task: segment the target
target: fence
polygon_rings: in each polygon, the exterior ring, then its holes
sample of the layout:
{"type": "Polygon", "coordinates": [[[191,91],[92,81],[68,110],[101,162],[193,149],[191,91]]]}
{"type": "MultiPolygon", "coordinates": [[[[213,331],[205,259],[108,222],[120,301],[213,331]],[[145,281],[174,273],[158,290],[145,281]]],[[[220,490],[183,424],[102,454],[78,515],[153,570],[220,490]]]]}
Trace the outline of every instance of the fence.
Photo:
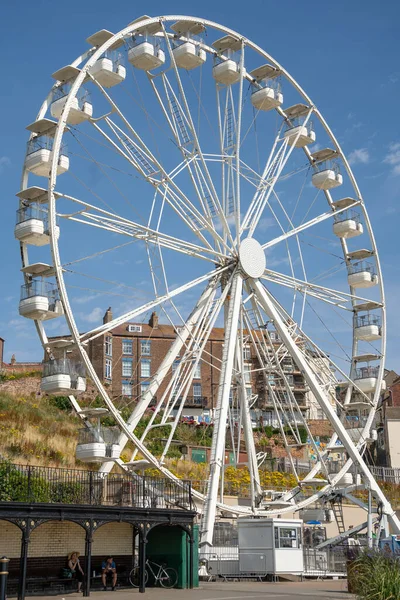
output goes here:
{"type": "Polygon", "coordinates": [[[17,502],[84,505],[101,506],[121,506],[141,508],[178,508],[192,510],[193,506],[191,488],[191,482],[182,480],[179,484],[164,478],[142,477],[135,474],[123,474],[114,473],[106,474],[95,471],[88,471],[47,467],[40,467],[11,464],[7,462],[0,462],[0,502],[17,502]]]}

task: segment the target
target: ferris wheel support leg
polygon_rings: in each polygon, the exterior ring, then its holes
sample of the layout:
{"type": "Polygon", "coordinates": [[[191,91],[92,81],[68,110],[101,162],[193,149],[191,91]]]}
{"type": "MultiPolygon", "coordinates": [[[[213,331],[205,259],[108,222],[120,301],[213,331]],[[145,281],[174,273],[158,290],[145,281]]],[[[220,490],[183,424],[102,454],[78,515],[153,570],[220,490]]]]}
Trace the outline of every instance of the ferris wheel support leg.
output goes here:
{"type": "MultiPolygon", "coordinates": [[[[156,373],[153,377],[148,388],[138,402],[127,422],[129,429],[133,432],[148,406],[158,390],[165,376],[172,367],[172,365],[191,334],[205,306],[210,300],[216,284],[213,279],[207,286],[185,324],[182,328],[181,333],[177,336],[156,373]]],[[[114,461],[107,461],[99,468],[100,472],[107,473],[111,471],[114,465],[114,461]]],[[[123,433],[121,433],[118,442],[122,451],[128,441],[128,437],[123,433]]]]}
{"type": "Polygon", "coordinates": [[[330,422],[353,462],[359,467],[367,487],[369,487],[376,499],[382,503],[382,512],[388,517],[393,529],[396,533],[400,533],[400,521],[397,516],[390,503],[386,498],[364,460],[349,436],[343,424],[333,409],[326,394],[319,385],[315,375],[305,358],[290,334],[276,307],[276,302],[267,291],[259,280],[251,280],[250,285],[254,291],[259,302],[265,312],[272,321],[282,340],[294,361],[303,374],[310,389],[330,422]]]}
{"type": "Polygon", "coordinates": [[[234,363],[243,281],[241,275],[237,272],[234,276],[232,284],[225,329],[225,334],[217,403],[215,414],[210,463],[210,473],[208,481],[207,492],[202,515],[200,531],[200,546],[202,553],[206,553],[208,547],[212,545],[213,532],[218,498],[218,487],[225,456],[225,446],[226,426],[228,414],[229,401],[234,363]]]}

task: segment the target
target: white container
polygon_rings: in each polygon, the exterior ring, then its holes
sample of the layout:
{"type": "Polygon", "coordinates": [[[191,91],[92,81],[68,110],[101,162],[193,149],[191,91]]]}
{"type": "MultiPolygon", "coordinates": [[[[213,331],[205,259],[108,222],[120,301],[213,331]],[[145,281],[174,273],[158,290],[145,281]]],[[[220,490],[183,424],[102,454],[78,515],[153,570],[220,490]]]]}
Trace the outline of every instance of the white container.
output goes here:
{"type": "Polygon", "coordinates": [[[353,219],[347,219],[342,221],[334,223],[333,228],[333,233],[340,238],[344,238],[346,239],[358,236],[363,233],[363,228],[362,224],[353,219]]]}
{"type": "MultiPolygon", "coordinates": [[[[27,170],[37,175],[48,177],[49,175],[51,164],[50,162],[51,158],[51,151],[43,147],[28,155],[25,160],[25,166],[27,170]]],[[[65,172],[69,169],[69,157],[60,154],[57,169],[57,176],[65,172]]]]}
{"type": "Polygon", "coordinates": [[[165,63],[165,52],[150,42],[146,41],[129,49],[128,54],[128,61],[134,66],[139,69],[148,71],[156,68],[165,63]]]}
{"type": "Polygon", "coordinates": [[[283,101],[283,95],[279,92],[270,87],[265,87],[252,93],[251,97],[251,101],[253,105],[256,109],[264,111],[268,111],[278,107],[282,105],[283,101]]]}
{"type": "Polygon", "coordinates": [[[90,69],[90,73],[94,79],[104,87],[109,88],[121,83],[126,78],[126,71],[125,67],[121,65],[117,65],[115,69],[111,59],[103,57],[96,61],[96,62],[90,69]]]}
{"type": "Polygon", "coordinates": [[[348,487],[352,485],[353,485],[353,475],[350,473],[345,473],[342,478],[338,481],[337,485],[343,487],[348,487]]]}
{"type": "Polygon", "coordinates": [[[316,136],[315,131],[309,129],[308,130],[306,126],[301,125],[293,127],[285,131],[284,138],[288,140],[288,145],[298,147],[304,147],[313,143],[316,141],[316,136]],[[296,142],[297,135],[299,136],[296,142]]]}
{"type": "Polygon", "coordinates": [[[79,376],[78,376],[76,380],[74,389],[74,393],[82,393],[86,391],[86,378],[79,376]]]}
{"type": "Polygon", "coordinates": [[[120,457],[121,449],[120,445],[116,443],[107,446],[106,451],[107,458],[110,458],[114,460],[118,459],[120,457]]]}
{"type": "Polygon", "coordinates": [[[379,325],[365,325],[355,328],[355,335],[358,340],[371,341],[376,340],[381,338],[381,329],[379,325]]]}
{"type": "Polygon", "coordinates": [[[354,383],[361,391],[365,393],[369,393],[373,392],[376,388],[378,379],[374,377],[365,377],[367,378],[354,379],[354,383]]]}
{"type": "MultiPolygon", "coordinates": [[[[14,231],[15,238],[20,241],[35,246],[43,246],[49,244],[50,238],[48,232],[45,233],[43,221],[39,219],[29,219],[17,224],[14,231]]],[[[56,236],[58,240],[60,231],[57,225],[55,230],[56,236]]]]}
{"type": "Polygon", "coordinates": [[[226,85],[230,85],[235,83],[239,81],[240,77],[239,67],[238,63],[231,59],[228,59],[214,66],[212,73],[215,80],[219,83],[226,85]]]}
{"type": "Polygon", "coordinates": [[[339,186],[343,184],[343,179],[342,175],[337,173],[332,169],[324,169],[326,170],[319,171],[313,174],[312,179],[312,183],[316,188],[324,190],[328,190],[339,186]]]}
{"type": "Polygon", "coordinates": [[[103,442],[91,442],[93,443],[81,444],[76,445],[76,459],[87,462],[103,462],[106,457],[106,444],[103,442]]]}
{"type": "Polygon", "coordinates": [[[20,301],[19,306],[19,314],[24,317],[39,320],[48,320],[63,315],[62,303],[58,300],[55,304],[54,310],[50,310],[49,299],[45,296],[41,296],[37,295],[37,296],[30,297],[20,301]]]}
{"type": "Polygon", "coordinates": [[[181,45],[173,49],[173,53],[176,63],[178,67],[183,68],[187,70],[191,70],[197,67],[202,65],[206,60],[206,52],[191,42],[186,42],[181,45]]]}
{"type": "MultiPolygon", "coordinates": [[[[93,107],[91,103],[87,102],[83,102],[81,108],[79,105],[79,100],[75,97],[72,101],[71,107],[68,115],[67,122],[68,124],[75,125],[79,124],[93,116],[93,107]]],[[[67,95],[57,100],[52,103],[50,108],[51,114],[54,118],[59,119],[61,115],[67,100],[67,95]]]]}
{"type": "Polygon", "coordinates": [[[286,573],[297,574],[302,574],[304,569],[303,561],[302,536],[303,521],[299,519],[255,518],[240,518],[236,521],[238,525],[239,553],[239,569],[241,573],[250,573],[263,575],[270,574],[282,574],[286,573]]]}
{"type": "Polygon", "coordinates": [[[41,383],[41,391],[49,394],[60,395],[70,395],[74,392],[71,388],[71,378],[69,374],[54,374],[42,378],[41,383]]]}
{"type": "Polygon", "coordinates": [[[372,287],[378,284],[378,279],[377,275],[373,274],[369,271],[359,271],[361,272],[353,273],[348,275],[348,282],[351,287],[358,288],[367,288],[372,287]]]}

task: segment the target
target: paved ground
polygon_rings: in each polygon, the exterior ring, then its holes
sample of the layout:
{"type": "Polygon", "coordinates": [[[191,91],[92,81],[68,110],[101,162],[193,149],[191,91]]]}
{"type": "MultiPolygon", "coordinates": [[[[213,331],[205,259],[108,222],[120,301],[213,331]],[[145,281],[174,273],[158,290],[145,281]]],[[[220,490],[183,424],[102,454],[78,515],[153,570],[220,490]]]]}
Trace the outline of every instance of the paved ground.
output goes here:
{"type": "MultiPolygon", "coordinates": [[[[311,581],[295,583],[230,582],[219,582],[201,583],[200,588],[192,590],[165,590],[158,588],[148,588],[140,598],[152,600],[271,600],[304,600],[308,599],[331,600],[350,600],[356,597],[347,593],[347,584],[345,580],[331,581],[311,581]]],[[[114,592],[109,592],[96,591],[91,593],[92,600],[130,600],[139,593],[136,589],[130,590],[118,590],[114,592]]],[[[64,596],[51,596],[35,597],[35,600],[47,600],[51,598],[59,600],[68,600],[83,597],[75,593],[64,596]]]]}

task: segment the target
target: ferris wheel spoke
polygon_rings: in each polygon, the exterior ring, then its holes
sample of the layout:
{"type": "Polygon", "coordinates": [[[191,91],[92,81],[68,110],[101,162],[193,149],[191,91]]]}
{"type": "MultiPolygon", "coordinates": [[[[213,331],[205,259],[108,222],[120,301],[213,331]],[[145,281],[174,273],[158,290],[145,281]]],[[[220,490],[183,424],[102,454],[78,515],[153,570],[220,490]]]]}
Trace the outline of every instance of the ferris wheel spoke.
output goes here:
{"type": "Polygon", "coordinates": [[[109,102],[114,112],[116,112],[129,132],[128,133],[120,127],[107,115],[91,122],[94,128],[106,139],[110,146],[128,161],[145,180],[165,194],[166,199],[169,204],[192,231],[196,235],[211,246],[200,231],[205,230],[213,238],[215,242],[224,245],[221,237],[198,209],[192,203],[152,153],[141,137],[103,87],[95,80],[96,85],[109,102]],[[112,139],[99,125],[100,120],[104,120],[105,124],[109,127],[117,142],[112,139]]]}
{"type": "Polygon", "coordinates": [[[104,333],[150,310],[161,304],[203,282],[213,278],[218,277],[230,267],[221,267],[210,272],[170,291],[166,294],[135,309],[131,310],[103,325],[89,331],[81,335],[80,338],[82,343],[88,343],[92,340],[95,339],[104,333]]]}
{"type": "MultiPolygon", "coordinates": [[[[295,144],[289,145],[287,138],[281,136],[281,129],[276,138],[260,179],[256,192],[251,201],[242,225],[241,233],[248,229],[248,236],[252,237],[268,203],[270,197],[292,153],[295,148],[295,144]]],[[[308,113],[305,119],[305,126],[312,115],[312,108],[308,113]]]]}
{"type": "Polygon", "coordinates": [[[209,221],[218,220],[228,237],[232,237],[217,193],[203,153],[201,149],[199,138],[194,124],[189,105],[172,49],[168,34],[164,31],[165,38],[178,88],[177,94],[165,71],[158,78],[148,74],[150,84],[173,135],[175,142],[181,153],[204,215],[209,221]],[[162,82],[157,88],[157,81],[162,82]],[[192,161],[195,155],[196,160],[192,161]]]}
{"type": "MultiPolygon", "coordinates": [[[[298,234],[341,213],[349,209],[348,208],[343,208],[326,212],[298,226],[288,230],[287,232],[280,236],[264,244],[263,245],[263,249],[269,248],[283,241],[285,241],[289,238],[298,234]]],[[[360,205],[362,201],[357,201],[352,204],[352,207],[360,205]]]]}

